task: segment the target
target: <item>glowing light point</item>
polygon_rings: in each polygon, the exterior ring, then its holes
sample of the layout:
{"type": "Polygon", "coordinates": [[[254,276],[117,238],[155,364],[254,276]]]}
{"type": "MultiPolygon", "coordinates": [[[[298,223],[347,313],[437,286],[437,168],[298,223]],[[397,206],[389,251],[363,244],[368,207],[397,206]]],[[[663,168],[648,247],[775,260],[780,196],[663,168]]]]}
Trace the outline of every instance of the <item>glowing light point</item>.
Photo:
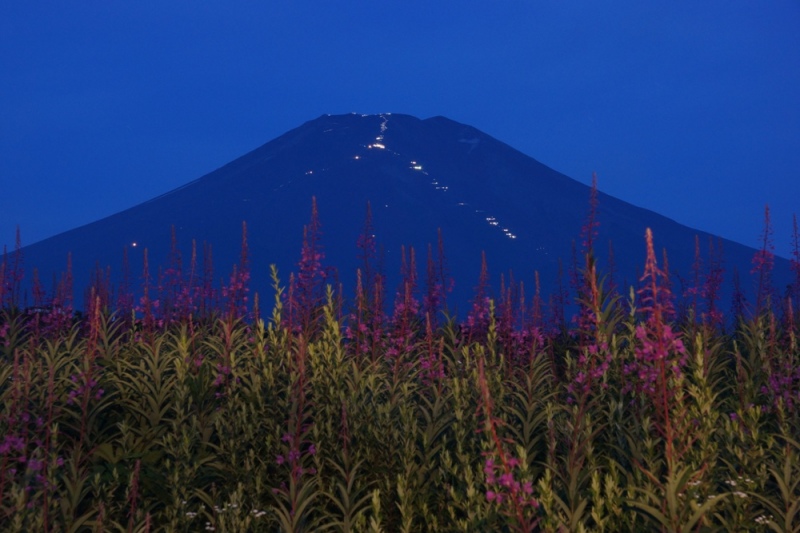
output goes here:
{"type": "Polygon", "coordinates": [[[133,247],[137,247],[138,243],[136,242],[132,242],[131,246],[133,247]]]}

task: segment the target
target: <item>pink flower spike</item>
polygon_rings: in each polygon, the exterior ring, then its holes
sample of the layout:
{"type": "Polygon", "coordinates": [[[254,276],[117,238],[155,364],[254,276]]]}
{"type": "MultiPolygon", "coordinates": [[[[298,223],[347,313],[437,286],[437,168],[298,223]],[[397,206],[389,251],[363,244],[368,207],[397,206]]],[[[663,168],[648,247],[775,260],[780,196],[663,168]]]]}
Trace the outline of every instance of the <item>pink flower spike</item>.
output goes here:
{"type": "Polygon", "coordinates": [[[506,474],[501,475],[499,479],[499,483],[504,486],[508,487],[512,486],[513,482],[514,482],[513,475],[509,473],[504,473],[506,474]]]}

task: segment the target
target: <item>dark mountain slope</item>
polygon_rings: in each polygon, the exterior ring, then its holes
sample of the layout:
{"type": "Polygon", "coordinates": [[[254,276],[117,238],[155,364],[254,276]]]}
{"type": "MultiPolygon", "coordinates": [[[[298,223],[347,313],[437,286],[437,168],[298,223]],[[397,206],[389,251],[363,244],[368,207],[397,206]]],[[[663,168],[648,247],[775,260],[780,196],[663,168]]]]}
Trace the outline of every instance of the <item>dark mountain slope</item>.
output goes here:
{"type": "MultiPolygon", "coordinates": [[[[457,282],[452,299],[463,312],[479,273],[481,251],[485,249],[494,281],[509,268],[531,288],[534,270],[540,270],[546,290],[555,284],[559,257],[571,266],[573,240],[577,242],[589,208],[590,189],[474,128],[438,116],[423,121],[408,115],[359,115],[320,116],[228,164],[176,190],[92,224],[69,231],[24,248],[26,266],[37,266],[44,281],[65,268],[67,252],[72,252],[76,288],[83,290],[96,263],[119,275],[124,247],[128,247],[131,269],[138,281],[143,249],[148,248],[151,265],[166,264],[170,246],[170,226],[174,226],[187,263],[191,240],[212,243],[216,278],[226,277],[239,257],[242,220],[247,221],[254,289],[270,299],[268,265],[276,262],[285,282],[299,257],[303,225],[308,223],[312,196],[317,197],[327,264],[337,267],[350,296],[358,264],[356,242],[363,225],[367,200],[371,202],[376,237],[382,249],[391,292],[398,280],[401,245],[415,246],[420,273],[424,273],[427,243],[436,243],[438,227],[442,230],[450,272],[457,282]]],[[[652,227],[658,248],[667,248],[672,272],[687,276],[694,257],[694,237],[698,233],[705,249],[709,235],[601,193],[599,197],[600,234],[597,247],[602,269],[610,238],[614,246],[619,281],[635,282],[644,260],[644,228],[652,227]]],[[[734,266],[747,273],[754,250],[730,241],[722,241],[728,276],[734,266]]],[[[776,279],[788,280],[788,262],[778,259],[776,279]]]]}

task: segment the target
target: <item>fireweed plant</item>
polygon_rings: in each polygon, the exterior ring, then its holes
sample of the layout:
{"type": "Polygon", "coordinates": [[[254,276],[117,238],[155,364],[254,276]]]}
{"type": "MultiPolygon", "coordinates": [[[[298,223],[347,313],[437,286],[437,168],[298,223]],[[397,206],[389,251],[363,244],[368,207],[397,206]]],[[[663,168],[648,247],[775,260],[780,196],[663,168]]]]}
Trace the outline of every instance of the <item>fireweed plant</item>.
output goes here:
{"type": "MultiPolygon", "coordinates": [[[[719,296],[725,277],[721,245],[696,241],[696,257],[690,279],[674,280],[650,230],[643,237],[643,276],[627,289],[597,268],[598,194],[593,186],[587,219],[573,263],[548,299],[537,282],[532,290],[505,273],[495,293],[485,255],[469,313],[461,324],[448,315],[447,296],[451,288],[442,236],[427,251],[427,262],[412,248],[402,250],[401,285],[389,288],[379,264],[369,208],[357,249],[359,262],[353,298],[343,295],[325,261],[322,224],[314,201],[296,272],[282,278],[273,266],[271,313],[251,290],[247,230],[243,225],[241,259],[221,286],[215,286],[211,247],[194,244],[184,257],[173,234],[169,263],[159,270],[145,261],[142,273],[131,273],[125,263],[119,286],[111,287],[109,271],[97,270],[83,298],[87,309],[74,310],[71,264],[49,293],[32,270],[32,307],[21,292],[26,273],[20,240],[0,261],[0,531],[52,531],[265,531],[527,531],[800,531],[800,310],[800,240],[795,219],[791,267],[796,279],[784,294],[771,285],[773,257],[769,213],[750,276],[758,290],[752,304],[739,291],[727,316],[719,296]]],[[[735,285],[747,282],[747,272],[731,275],[735,285]]]]}

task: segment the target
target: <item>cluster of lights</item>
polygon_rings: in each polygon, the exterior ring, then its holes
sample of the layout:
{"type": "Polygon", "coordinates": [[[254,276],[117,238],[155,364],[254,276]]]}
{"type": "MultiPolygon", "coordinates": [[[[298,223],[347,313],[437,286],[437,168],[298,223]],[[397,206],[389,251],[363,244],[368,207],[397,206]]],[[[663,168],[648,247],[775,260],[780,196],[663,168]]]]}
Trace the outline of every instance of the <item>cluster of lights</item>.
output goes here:
{"type": "Polygon", "coordinates": [[[410,168],[416,171],[420,171],[421,172],[425,175],[429,175],[428,174],[427,172],[423,170],[423,166],[416,161],[411,161],[410,164],[410,168]]]}
{"type": "Polygon", "coordinates": [[[386,147],[383,143],[384,137],[383,133],[388,129],[387,122],[388,124],[388,118],[381,113],[382,122],[380,126],[380,133],[375,139],[376,142],[367,146],[369,148],[386,149],[386,147]]]}
{"type": "MultiPolygon", "coordinates": [[[[410,168],[416,171],[418,171],[427,176],[429,174],[423,170],[423,166],[416,161],[410,161],[410,168]]],[[[449,190],[449,186],[440,185],[438,181],[435,179],[430,182],[435,188],[435,190],[439,190],[445,192],[449,190]]]]}
{"type": "MultiPolygon", "coordinates": [[[[492,226],[499,226],[499,221],[493,216],[489,216],[485,218],[485,219],[488,224],[492,226]]],[[[507,228],[502,228],[503,233],[510,239],[515,239],[518,237],[507,228]]]]}

